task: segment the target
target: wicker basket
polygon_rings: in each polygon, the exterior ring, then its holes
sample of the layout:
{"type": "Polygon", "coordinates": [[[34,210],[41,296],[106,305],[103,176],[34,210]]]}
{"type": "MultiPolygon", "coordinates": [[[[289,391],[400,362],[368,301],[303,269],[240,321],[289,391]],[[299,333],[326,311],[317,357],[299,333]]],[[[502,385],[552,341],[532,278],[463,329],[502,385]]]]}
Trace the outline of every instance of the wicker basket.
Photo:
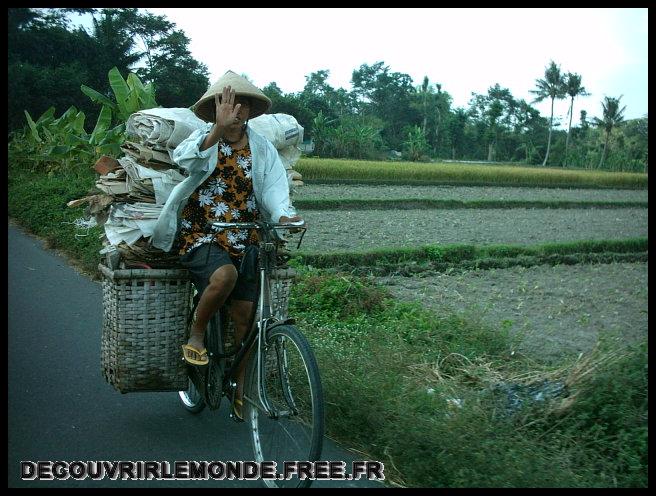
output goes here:
{"type": "Polygon", "coordinates": [[[185,343],[185,333],[191,302],[191,284],[187,271],[182,269],[152,269],[112,270],[100,263],[99,268],[103,275],[103,314],[101,352],[101,365],[104,378],[121,393],[155,391],[178,391],[188,388],[188,378],[185,365],[182,359],[181,345],[185,343]]]}
{"type": "Polygon", "coordinates": [[[278,320],[285,320],[288,316],[289,299],[292,285],[297,275],[296,271],[292,267],[275,268],[271,274],[270,280],[271,298],[271,309],[272,313],[278,320]]]}

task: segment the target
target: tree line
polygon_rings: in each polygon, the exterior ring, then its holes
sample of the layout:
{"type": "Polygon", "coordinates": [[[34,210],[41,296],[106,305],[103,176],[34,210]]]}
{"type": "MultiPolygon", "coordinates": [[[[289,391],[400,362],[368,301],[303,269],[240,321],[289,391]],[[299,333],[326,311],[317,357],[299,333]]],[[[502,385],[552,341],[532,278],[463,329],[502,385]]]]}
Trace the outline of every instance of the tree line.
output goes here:
{"type": "Polygon", "coordinates": [[[451,96],[441,85],[425,76],[420,86],[414,86],[409,75],[393,71],[381,61],[371,65],[364,64],[352,72],[352,91],[332,88],[327,82],[330,72],[326,69],[306,75],[306,85],[301,92],[284,94],[274,82],[263,89],[274,103],[272,111],[293,114],[312,138],[317,156],[380,159],[398,156],[410,160],[450,159],[459,160],[514,162],[526,164],[633,171],[647,171],[647,117],[626,121],[620,97],[604,97],[601,103],[601,117],[590,120],[585,110],[580,110],[580,126],[571,128],[575,98],[589,94],[582,85],[582,77],[574,73],[563,73],[553,60],[548,64],[543,78],[536,79],[535,98],[531,103],[514,97],[509,90],[496,83],[484,94],[473,93],[467,108],[453,106],[451,96]],[[553,110],[554,100],[569,97],[568,130],[555,129],[553,110]],[[549,119],[545,118],[531,104],[548,98],[553,106],[549,119]]]}
{"type": "Polygon", "coordinates": [[[132,71],[144,82],[152,83],[156,90],[158,104],[164,107],[190,107],[209,85],[209,73],[207,67],[193,58],[189,50],[189,38],[164,17],[140,12],[135,8],[107,9],[75,8],[47,9],[13,8],[8,10],[8,126],[10,132],[23,128],[25,124],[24,109],[36,117],[54,106],[60,113],[72,105],[85,113],[87,126],[94,126],[101,108],[80,91],[83,84],[108,97],[112,94],[108,73],[115,66],[125,78],[132,71]],[[80,27],[73,29],[67,15],[72,12],[92,15],[93,26],[90,34],[80,27]]]}
{"type": "MultiPolygon", "coordinates": [[[[312,139],[316,156],[367,159],[402,158],[408,160],[452,159],[509,162],[547,166],[563,166],[646,172],[648,158],[647,135],[647,117],[625,121],[621,97],[605,97],[600,103],[601,116],[589,119],[586,110],[580,110],[580,123],[576,128],[571,125],[577,98],[588,95],[579,74],[562,71],[552,60],[531,91],[536,97],[531,103],[515,97],[497,82],[484,94],[473,93],[467,107],[454,107],[451,96],[441,84],[424,77],[422,84],[415,86],[410,75],[392,71],[383,61],[363,65],[352,71],[351,91],[328,85],[329,68],[308,74],[303,91],[285,94],[274,81],[262,89],[273,102],[271,112],[292,114],[305,129],[305,137],[312,139]],[[568,129],[558,129],[552,107],[556,99],[569,98],[568,129]],[[545,119],[531,104],[547,99],[551,104],[551,116],[545,119]]],[[[100,109],[80,93],[81,85],[90,86],[107,96],[111,93],[106,73],[114,66],[124,75],[134,71],[144,82],[154,85],[159,105],[166,107],[189,107],[210,85],[207,67],[193,59],[189,51],[189,38],[164,17],[129,9],[24,9],[9,9],[9,100],[8,125],[10,132],[25,126],[24,109],[36,116],[52,106],[63,109],[73,104],[89,116],[88,122],[94,122],[100,109]],[[90,34],[81,28],[72,29],[66,15],[71,11],[93,15],[93,28],[90,34]]]]}

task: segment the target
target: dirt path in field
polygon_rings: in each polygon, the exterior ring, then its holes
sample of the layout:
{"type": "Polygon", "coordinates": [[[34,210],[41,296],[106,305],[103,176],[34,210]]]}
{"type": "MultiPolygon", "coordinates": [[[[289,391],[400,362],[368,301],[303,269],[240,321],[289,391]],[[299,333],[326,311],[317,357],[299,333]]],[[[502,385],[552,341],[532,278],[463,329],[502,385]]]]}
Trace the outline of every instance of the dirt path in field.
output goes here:
{"type": "Polygon", "coordinates": [[[492,329],[508,327],[512,335],[523,336],[518,351],[548,360],[591,350],[599,337],[608,338],[616,336],[620,343],[639,340],[647,337],[648,311],[648,263],[617,263],[613,264],[521,267],[446,274],[432,274],[426,277],[410,277],[392,276],[377,278],[378,282],[385,285],[401,300],[421,301],[425,307],[438,312],[461,312],[492,329]]]}

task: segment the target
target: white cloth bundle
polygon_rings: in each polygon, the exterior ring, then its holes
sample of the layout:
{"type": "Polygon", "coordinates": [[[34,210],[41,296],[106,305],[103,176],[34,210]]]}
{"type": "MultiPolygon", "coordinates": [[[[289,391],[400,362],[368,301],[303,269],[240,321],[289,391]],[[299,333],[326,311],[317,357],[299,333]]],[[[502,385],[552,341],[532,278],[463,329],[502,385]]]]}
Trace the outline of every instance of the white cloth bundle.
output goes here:
{"type": "Polygon", "coordinates": [[[110,210],[109,218],[104,225],[106,236],[111,245],[117,245],[124,242],[130,245],[134,244],[138,239],[152,236],[154,227],[163,208],[163,205],[155,205],[147,203],[136,202],[131,204],[130,203],[112,204],[110,210]]]}
{"type": "Polygon", "coordinates": [[[250,120],[249,124],[254,131],[268,139],[278,151],[282,162],[286,169],[291,169],[301,155],[301,149],[297,146],[303,142],[303,137],[304,129],[292,115],[278,113],[276,114],[264,114],[256,118],[250,120]]]}
{"type": "Polygon", "coordinates": [[[185,140],[193,131],[204,127],[206,123],[198,117],[188,108],[154,108],[139,111],[132,114],[128,119],[126,125],[127,133],[138,137],[141,143],[161,149],[165,149],[172,152],[178,144],[185,140]]]}
{"type": "Polygon", "coordinates": [[[279,150],[292,146],[297,146],[303,142],[303,135],[304,129],[293,116],[279,113],[277,114],[264,114],[249,121],[250,126],[257,132],[265,137],[274,144],[275,148],[279,150]]]}

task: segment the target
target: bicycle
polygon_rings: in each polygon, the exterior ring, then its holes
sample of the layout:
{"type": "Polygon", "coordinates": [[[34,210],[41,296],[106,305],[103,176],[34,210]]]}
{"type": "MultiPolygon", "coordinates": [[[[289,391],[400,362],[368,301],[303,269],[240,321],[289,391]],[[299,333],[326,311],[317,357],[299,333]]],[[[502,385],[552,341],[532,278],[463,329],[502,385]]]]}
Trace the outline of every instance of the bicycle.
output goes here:
{"type": "MultiPolygon", "coordinates": [[[[290,270],[286,263],[290,256],[282,250],[286,242],[277,229],[297,229],[302,231],[299,247],[306,229],[304,222],[283,224],[258,221],[250,223],[210,222],[207,226],[216,229],[255,229],[258,233],[258,301],[251,324],[244,340],[228,349],[224,348],[224,340],[230,329],[230,321],[225,304],[211,319],[204,337],[210,363],[201,367],[188,364],[189,388],[178,393],[184,406],[190,413],[198,413],[208,406],[212,410],[218,409],[223,395],[231,399],[231,417],[236,420],[232,411],[237,387],[234,375],[241,361],[247,360],[243,392],[243,415],[250,428],[250,436],[256,462],[275,461],[279,469],[285,461],[317,461],[321,455],[324,433],[324,402],[320,377],[316,360],[307,340],[294,324],[294,319],[288,316],[286,306],[272,296],[272,288],[280,284],[280,274],[290,270]]],[[[309,487],[312,481],[295,476],[288,480],[261,479],[267,487],[309,487]]],[[[200,295],[195,294],[187,330],[187,338],[200,295]]]]}

